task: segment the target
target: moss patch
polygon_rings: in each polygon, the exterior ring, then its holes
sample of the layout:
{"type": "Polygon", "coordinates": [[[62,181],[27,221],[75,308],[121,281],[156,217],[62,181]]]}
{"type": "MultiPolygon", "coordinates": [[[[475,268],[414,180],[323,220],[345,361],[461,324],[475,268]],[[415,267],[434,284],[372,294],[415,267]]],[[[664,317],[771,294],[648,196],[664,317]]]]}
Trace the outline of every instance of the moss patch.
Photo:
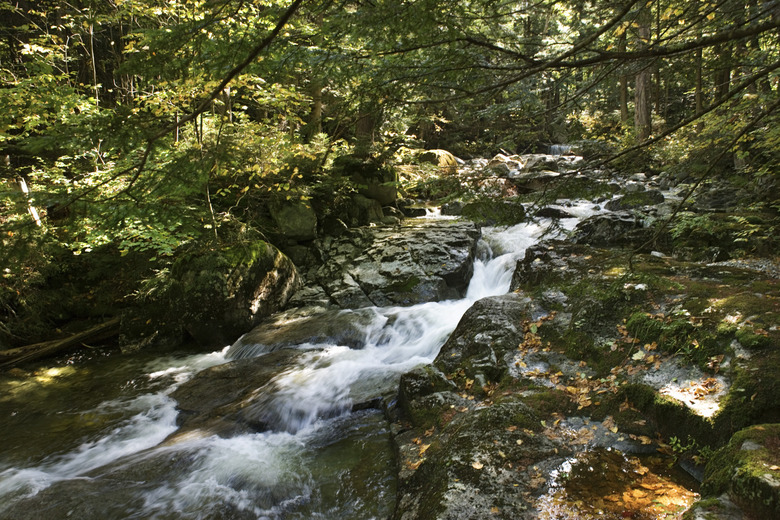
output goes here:
{"type": "Polygon", "coordinates": [[[751,426],[735,434],[727,445],[718,452],[707,465],[701,492],[707,496],[716,496],[728,490],[732,500],[756,518],[780,518],[780,472],[776,468],[780,467],[780,423],[751,426]]]}

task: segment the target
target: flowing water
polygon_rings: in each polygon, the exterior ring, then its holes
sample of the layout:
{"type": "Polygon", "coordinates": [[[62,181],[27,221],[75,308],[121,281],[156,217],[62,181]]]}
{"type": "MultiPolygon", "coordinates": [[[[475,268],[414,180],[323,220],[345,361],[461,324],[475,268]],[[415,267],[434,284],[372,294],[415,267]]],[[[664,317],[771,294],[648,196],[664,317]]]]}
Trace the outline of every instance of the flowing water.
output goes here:
{"type": "MultiPolygon", "coordinates": [[[[426,303],[409,307],[373,308],[371,322],[365,329],[365,347],[358,350],[339,345],[303,345],[302,361],[259,390],[252,411],[274,426],[271,431],[223,438],[215,435],[176,435],[176,404],[169,394],[198,372],[242,355],[237,349],[195,355],[178,352],[164,354],[102,355],[40,368],[32,378],[0,380],[0,518],[232,518],[386,518],[392,513],[395,497],[395,465],[388,424],[379,410],[351,411],[355,402],[392,393],[401,374],[433,359],[466,310],[479,298],[507,293],[516,262],[548,229],[546,222],[483,230],[484,237],[467,294],[462,300],[426,303]]],[[[588,203],[565,208],[583,217],[591,213],[588,203]]],[[[578,219],[561,220],[562,228],[573,228],[578,219]]]]}

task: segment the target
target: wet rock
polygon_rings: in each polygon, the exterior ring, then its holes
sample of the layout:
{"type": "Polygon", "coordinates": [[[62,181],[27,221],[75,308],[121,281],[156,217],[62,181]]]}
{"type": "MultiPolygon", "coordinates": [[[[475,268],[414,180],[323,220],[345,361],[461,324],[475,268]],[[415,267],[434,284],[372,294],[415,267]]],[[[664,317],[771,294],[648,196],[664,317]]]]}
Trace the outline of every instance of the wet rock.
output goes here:
{"type": "Polygon", "coordinates": [[[730,499],[726,493],[718,497],[700,501],[694,504],[685,514],[683,518],[686,520],[745,520],[745,516],[742,510],[735,504],[730,499]]]}
{"type": "Polygon", "coordinates": [[[227,436],[233,435],[246,431],[262,431],[267,429],[269,425],[255,423],[242,415],[242,411],[252,404],[259,390],[269,383],[274,377],[286,369],[292,367],[302,352],[297,350],[284,349],[250,359],[240,359],[204,370],[175,390],[170,396],[176,400],[180,414],[179,419],[180,429],[172,435],[172,440],[187,435],[194,430],[200,430],[204,435],[217,434],[227,436]]]}
{"type": "Polygon", "coordinates": [[[546,154],[525,154],[520,157],[522,158],[523,170],[531,172],[558,172],[558,163],[560,157],[546,154]]]}
{"type": "MultiPolygon", "coordinates": [[[[586,245],[571,244],[564,241],[551,240],[539,243],[527,249],[524,258],[518,262],[517,267],[513,275],[511,290],[515,290],[523,286],[535,286],[550,285],[563,280],[576,280],[586,275],[593,267],[592,257],[594,250],[586,245]]],[[[567,298],[559,291],[553,291],[554,299],[564,303],[567,298]]]]}
{"type": "Polygon", "coordinates": [[[463,211],[464,203],[460,201],[454,201],[443,204],[441,207],[441,214],[447,216],[460,216],[463,211]]]}
{"type": "Polygon", "coordinates": [[[382,222],[384,218],[381,201],[366,197],[360,194],[356,194],[352,196],[351,203],[347,211],[347,215],[351,227],[366,225],[373,222],[382,222]]]}
{"type": "Polygon", "coordinates": [[[527,191],[538,191],[550,186],[554,182],[559,180],[561,176],[561,173],[545,170],[539,171],[532,171],[525,173],[522,172],[511,177],[515,185],[520,189],[527,191]]]}
{"type": "Polygon", "coordinates": [[[574,216],[562,209],[557,207],[552,206],[548,206],[538,210],[535,214],[536,217],[545,218],[559,219],[568,218],[573,218],[574,216]]]}
{"type": "Polygon", "coordinates": [[[525,209],[523,205],[514,201],[494,200],[481,200],[469,203],[464,206],[461,213],[464,217],[468,218],[483,225],[513,225],[522,222],[525,217],[525,209]]]}
{"type": "Polygon", "coordinates": [[[462,369],[467,377],[477,380],[482,380],[482,385],[488,381],[498,381],[507,371],[506,355],[516,349],[523,337],[522,322],[541,311],[531,299],[519,294],[512,293],[507,295],[485,298],[478,301],[465,313],[455,330],[441,349],[434,363],[437,368],[447,375],[462,369]]]}
{"type": "Polygon", "coordinates": [[[424,397],[437,392],[450,391],[456,390],[456,386],[452,381],[448,380],[444,374],[434,366],[422,366],[407,373],[402,376],[399,385],[399,406],[409,414],[412,410],[414,402],[424,397]]]}
{"type": "Polygon", "coordinates": [[[408,520],[421,518],[452,519],[535,518],[537,513],[532,508],[532,496],[545,481],[550,469],[562,459],[550,459],[568,452],[561,444],[544,436],[535,434],[533,424],[539,424],[539,419],[531,409],[517,401],[501,403],[482,409],[467,409],[461,404],[444,398],[440,403],[444,419],[440,424],[426,433],[419,430],[412,430],[394,437],[400,460],[399,498],[393,519],[408,520]]]}
{"type": "Polygon", "coordinates": [[[301,281],[296,267],[290,259],[273,246],[260,240],[254,243],[231,246],[218,251],[195,252],[190,255],[182,254],[172,268],[172,286],[166,291],[167,309],[159,316],[153,317],[155,322],[167,321],[172,326],[181,328],[200,344],[211,346],[230,343],[236,338],[253,327],[265,317],[281,309],[300,286],[301,281]]]}
{"type": "Polygon", "coordinates": [[[425,217],[427,213],[425,208],[421,207],[407,206],[402,206],[401,211],[405,217],[410,218],[414,218],[425,217]]]}
{"type": "Polygon", "coordinates": [[[322,310],[309,314],[296,309],[274,315],[240,338],[231,346],[226,355],[230,359],[252,357],[284,348],[305,344],[324,344],[348,346],[352,348],[363,348],[366,336],[365,330],[375,316],[374,309],[338,310],[322,310]]]}

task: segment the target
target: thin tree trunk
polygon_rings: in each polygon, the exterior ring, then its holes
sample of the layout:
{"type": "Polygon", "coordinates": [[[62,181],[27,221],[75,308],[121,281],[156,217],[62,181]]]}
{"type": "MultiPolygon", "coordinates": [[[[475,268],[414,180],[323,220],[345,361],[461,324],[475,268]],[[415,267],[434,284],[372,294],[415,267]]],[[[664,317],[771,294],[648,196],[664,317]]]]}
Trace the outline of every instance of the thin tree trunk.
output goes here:
{"type": "MultiPolygon", "coordinates": [[[[626,127],[629,121],[628,96],[628,77],[625,73],[621,73],[619,79],[619,104],[621,117],[621,121],[626,127]]],[[[618,52],[626,52],[626,42],[627,40],[625,31],[618,40],[618,52]]]]}

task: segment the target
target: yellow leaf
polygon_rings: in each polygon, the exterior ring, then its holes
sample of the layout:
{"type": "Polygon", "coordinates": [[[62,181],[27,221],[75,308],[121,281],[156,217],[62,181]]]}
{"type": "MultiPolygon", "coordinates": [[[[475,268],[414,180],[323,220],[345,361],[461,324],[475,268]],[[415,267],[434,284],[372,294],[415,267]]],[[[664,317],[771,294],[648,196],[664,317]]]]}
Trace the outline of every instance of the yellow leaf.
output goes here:
{"type": "Polygon", "coordinates": [[[472,467],[475,469],[480,470],[485,466],[480,462],[476,461],[472,463],[472,467]]]}

